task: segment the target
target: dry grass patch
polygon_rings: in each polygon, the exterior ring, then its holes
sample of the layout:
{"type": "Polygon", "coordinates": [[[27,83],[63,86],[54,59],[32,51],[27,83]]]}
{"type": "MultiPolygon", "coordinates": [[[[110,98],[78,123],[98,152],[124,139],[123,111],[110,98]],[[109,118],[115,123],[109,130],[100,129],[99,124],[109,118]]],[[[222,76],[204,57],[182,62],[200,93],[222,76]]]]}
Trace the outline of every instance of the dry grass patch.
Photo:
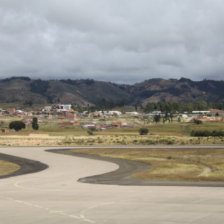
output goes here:
{"type": "Polygon", "coordinates": [[[70,151],[88,154],[92,154],[107,157],[126,159],[138,161],[146,163],[152,167],[150,169],[139,173],[132,175],[137,178],[147,179],[162,180],[178,180],[201,181],[224,181],[224,149],[73,149],[70,151]]]}
{"type": "Polygon", "coordinates": [[[0,176],[8,175],[11,174],[20,169],[20,166],[14,163],[8,162],[9,161],[0,160],[0,176]]]}

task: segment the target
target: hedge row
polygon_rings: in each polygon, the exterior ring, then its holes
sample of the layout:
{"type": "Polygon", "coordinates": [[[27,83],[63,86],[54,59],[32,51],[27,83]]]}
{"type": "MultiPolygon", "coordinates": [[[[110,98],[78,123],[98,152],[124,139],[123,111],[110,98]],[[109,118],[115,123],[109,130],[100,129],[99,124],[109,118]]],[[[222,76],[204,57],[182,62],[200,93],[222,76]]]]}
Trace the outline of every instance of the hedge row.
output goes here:
{"type": "Polygon", "coordinates": [[[214,130],[215,131],[201,130],[196,130],[198,131],[193,131],[191,132],[191,136],[198,137],[202,137],[217,136],[224,136],[224,131],[220,131],[214,130]]]}

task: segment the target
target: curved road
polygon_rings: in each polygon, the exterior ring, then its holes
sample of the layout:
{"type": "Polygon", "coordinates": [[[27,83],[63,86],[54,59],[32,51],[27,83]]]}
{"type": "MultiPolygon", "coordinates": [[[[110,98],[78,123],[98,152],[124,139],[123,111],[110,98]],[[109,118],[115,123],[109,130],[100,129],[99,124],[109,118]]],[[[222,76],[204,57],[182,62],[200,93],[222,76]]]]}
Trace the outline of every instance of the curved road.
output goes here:
{"type": "Polygon", "coordinates": [[[79,178],[112,171],[119,167],[112,163],[84,158],[45,152],[50,147],[34,148],[36,147],[18,148],[0,148],[0,152],[33,160],[39,161],[50,166],[49,168],[37,173],[23,175],[0,180],[0,224],[37,224],[41,223],[45,224],[59,224],[63,223],[70,224],[88,223],[111,224],[137,224],[141,223],[164,224],[212,224],[224,224],[224,188],[220,187],[178,187],[170,186],[166,187],[160,186],[124,186],[102,185],[91,184],[76,182],[79,178]]]}
{"type": "MultiPolygon", "coordinates": [[[[187,181],[174,181],[152,180],[138,179],[131,176],[134,174],[146,170],[150,169],[149,165],[145,163],[131,160],[99,156],[95,155],[91,155],[74,152],[64,149],[55,149],[53,150],[47,150],[47,151],[60,154],[73,156],[77,157],[81,157],[98,160],[111,162],[117,164],[120,168],[109,172],[92,176],[85,177],[81,177],[81,178],[77,180],[84,183],[99,184],[124,185],[139,186],[187,186],[220,187],[224,187],[224,182],[201,181],[197,182],[187,181]]],[[[211,167],[205,164],[201,163],[205,168],[203,172],[199,176],[205,175],[211,171],[211,167]]]]}

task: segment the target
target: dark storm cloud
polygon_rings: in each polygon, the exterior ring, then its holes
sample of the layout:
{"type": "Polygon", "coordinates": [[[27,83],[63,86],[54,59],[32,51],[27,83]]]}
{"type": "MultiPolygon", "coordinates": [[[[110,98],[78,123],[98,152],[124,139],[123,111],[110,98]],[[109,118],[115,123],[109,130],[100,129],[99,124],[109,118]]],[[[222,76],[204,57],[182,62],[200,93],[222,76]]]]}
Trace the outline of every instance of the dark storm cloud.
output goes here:
{"type": "Polygon", "coordinates": [[[121,82],[134,82],[156,77],[165,78],[179,78],[183,76],[197,80],[205,78],[209,79],[223,79],[224,63],[224,5],[222,0],[130,0],[40,0],[36,1],[24,0],[0,0],[0,77],[23,75],[45,78],[91,78],[121,82]]]}

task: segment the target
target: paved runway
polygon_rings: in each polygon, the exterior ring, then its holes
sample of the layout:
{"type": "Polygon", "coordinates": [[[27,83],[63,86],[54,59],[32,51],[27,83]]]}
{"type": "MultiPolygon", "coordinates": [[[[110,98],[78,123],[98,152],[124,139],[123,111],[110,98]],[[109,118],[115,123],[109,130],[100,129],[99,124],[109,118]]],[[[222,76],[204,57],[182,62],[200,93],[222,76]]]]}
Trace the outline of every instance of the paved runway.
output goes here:
{"type": "Polygon", "coordinates": [[[49,165],[49,169],[36,173],[4,179],[0,179],[0,223],[3,224],[64,224],[94,223],[103,224],[158,224],[156,223],[165,224],[224,224],[224,188],[206,187],[191,187],[123,186],[101,185],[81,183],[77,182],[79,178],[98,174],[111,171],[118,168],[117,165],[111,163],[83,158],[56,154],[43,151],[50,148],[40,148],[28,147],[26,148],[0,148],[0,152],[39,161],[49,165]]]}

